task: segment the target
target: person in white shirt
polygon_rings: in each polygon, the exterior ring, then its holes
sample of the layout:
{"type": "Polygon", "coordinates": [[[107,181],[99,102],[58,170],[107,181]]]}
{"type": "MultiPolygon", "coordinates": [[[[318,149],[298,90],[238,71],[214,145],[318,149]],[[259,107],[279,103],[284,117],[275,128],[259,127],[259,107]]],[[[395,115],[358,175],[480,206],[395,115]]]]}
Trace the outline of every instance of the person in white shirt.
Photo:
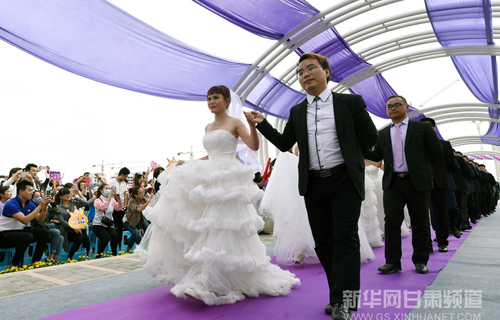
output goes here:
{"type": "MultiPolygon", "coordinates": [[[[111,190],[116,192],[120,197],[122,204],[127,204],[129,199],[128,195],[127,186],[127,179],[130,171],[127,167],[121,168],[117,177],[110,180],[108,184],[110,186],[111,190]]],[[[119,243],[121,243],[122,236],[124,227],[123,222],[123,218],[127,210],[123,209],[121,210],[114,210],[113,215],[114,225],[115,225],[119,243]]]]}

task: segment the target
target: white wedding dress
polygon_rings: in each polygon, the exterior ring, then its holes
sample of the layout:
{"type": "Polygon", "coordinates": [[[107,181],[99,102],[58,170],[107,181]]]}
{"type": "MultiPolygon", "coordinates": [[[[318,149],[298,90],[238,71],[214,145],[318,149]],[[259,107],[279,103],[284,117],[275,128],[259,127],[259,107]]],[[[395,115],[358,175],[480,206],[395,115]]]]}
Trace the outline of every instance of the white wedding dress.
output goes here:
{"type": "Polygon", "coordinates": [[[366,234],[366,236],[371,247],[380,247],[384,246],[384,242],[382,240],[382,231],[380,227],[378,216],[378,200],[377,196],[375,192],[376,187],[374,183],[369,176],[365,172],[365,199],[362,203],[361,208],[360,220],[366,234]]]}
{"type": "MultiPolygon", "coordinates": [[[[308,219],[307,212],[303,197],[299,195],[298,186],[298,157],[288,152],[279,153],[275,164],[258,212],[264,212],[272,216],[274,220],[274,229],[273,234],[277,239],[274,250],[274,254],[280,264],[290,265],[302,255],[306,256],[302,262],[311,264],[320,263],[314,249],[315,245],[308,219]]],[[[361,223],[358,219],[358,233],[360,241],[360,246],[361,261],[365,262],[370,259],[375,259],[375,256],[371,248],[361,223]]]]}
{"type": "Polygon", "coordinates": [[[189,161],[160,176],[161,183],[160,196],[155,206],[145,211],[146,218],[152,222],[141,242],[138,251],[147,271],[161,280],[175,286],[170,291],[177,297],[186,297],[185,289],[194,290],[204,303],[208,305],[228,304],[245,299],[245,296],[256,297],[262,293],[274,296],[288,294],[293,286],[301,283],[293,274],[270,263],[270,257],[266,256],[266,247],[260,240],[256,232],[264,226],[262,218],[258,216],[252,203],[262,196],[262,192],[253,182],[254,175],[253,169],[242,164],[234,157],[238,141],[230,132],[220,129],[205,133],[202,141],[210,159],[189,161]]]}

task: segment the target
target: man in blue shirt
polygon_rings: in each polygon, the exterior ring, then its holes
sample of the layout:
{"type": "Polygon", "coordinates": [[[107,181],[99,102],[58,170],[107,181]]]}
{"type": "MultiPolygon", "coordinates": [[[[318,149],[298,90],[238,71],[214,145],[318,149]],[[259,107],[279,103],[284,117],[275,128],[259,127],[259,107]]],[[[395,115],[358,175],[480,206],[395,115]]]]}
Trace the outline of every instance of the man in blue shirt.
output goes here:
{"type": "Polygon", "coordinates": [[[47,212],[47,207],[51,198],[47,196],[43,198],[38,206],[31,201],[33,193],[33,183],[27,180],[22,180],[17,185],[17,196],[6,203],[0,218],[0,248],[10,248],[15,247],[16,249],[11,266],[18,266],[22,261],[24,254],[30,243],[36,242],[36,249],[33,255],[32,264],[40,260],[50,236],[49,230],[43,229],[33,229],[27,226],[34,218],[39,222],[43,222],[47,212]]]}

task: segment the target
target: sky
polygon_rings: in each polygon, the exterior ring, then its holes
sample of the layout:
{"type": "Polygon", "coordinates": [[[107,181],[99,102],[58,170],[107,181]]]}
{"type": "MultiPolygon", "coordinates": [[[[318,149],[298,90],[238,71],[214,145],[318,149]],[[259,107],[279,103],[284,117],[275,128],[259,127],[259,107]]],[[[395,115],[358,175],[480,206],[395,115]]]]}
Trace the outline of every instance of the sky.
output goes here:
{"type": "MultiPolygon", "coordinates": [[[[188,152],[193,149],[195,158],[204,157],[202,142],[205,125],[214,120],[205,103],[167,99],[121,89],[87,79],[54,66],[28,54],[0,40],[0,96],[3,151],[0,163],[0,175],[7,175],[10,169],[17,166],[23,167],[28,163],[50,166],[52,170],[59,170],[65,174],[63,181],[68,182],[86,172],[101,172],[104,163],[104,173],[109,176],[123,166],[129,167],[132,172],[145,171],[151,160],[165,166],[168,158],[189,159],[187,154],[177,155],[178,152],[188,152]]],[[[274,41],[261,38],[233,25],[191,1],[129,0],[115,0],[110,2],[164,33],[213,55],[239,62],[253,63],[265,49],[273,45],[274,41]]],[[[418,109],[447,103],[478,102],[461,81],[449,57],[410,64],[384,72],[384,76],[394,89],[418,109]],[[451,82],[456,84],[443,91],[451,82]]],[[[371,21],[422,7],[423,0],[407,0],[377,10],[360,18],[352,19],[335,26],[342,35],[371,21]]],[[[444,138],[477,134],[477,128],[471,121],[439,126],[444,138]]],[[[270,74],[277,76],[298,58],[292,54],[270,74]]],[[[332,2],[327,0],[308,1],[320,10],[328,8],[332,2]]],[[[351,46],[356,51],[360,51],[378,39],[351,46]]],[[[402,54],[398,52],[369,62],[377,63],[402,54]]],[[[389,120],[372,117],[378,128],[386,124],[389,120]]],[[[463,151],[480,150],[480,145],[459,147],[463,151]]],[[[492,161],[485,161],[488,171],[495,172],[492,161]]],[[[488,123],[480,125],[481,134],[487,133],[488,123]]],[[[415,27],[412,31],[430,28],[429,24],[415,27]]],[[[276,154],[271,146],[270,157],[276,154]]],[[[484,150],[491,150],[491,146],[485,145],[484,150]]],[[[402,35],[409,30],[398,31],[402,35]]],[[[428,45],[437,48],[439,44],[428,45]]]]}

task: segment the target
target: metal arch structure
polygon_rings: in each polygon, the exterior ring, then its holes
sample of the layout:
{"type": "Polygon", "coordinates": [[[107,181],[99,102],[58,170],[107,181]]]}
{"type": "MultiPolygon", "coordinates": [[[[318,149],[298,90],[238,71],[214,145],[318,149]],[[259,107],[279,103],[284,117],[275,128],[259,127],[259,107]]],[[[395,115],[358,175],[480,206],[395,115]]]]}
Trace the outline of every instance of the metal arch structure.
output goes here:
{"type": "Polygon", "coordinates": [[[440,120],[435,119],[437,124],[442,125],[457,122],[473,121],[477,121],[494,122],[500,123],[500,119],[493,119],[486,116],[480,117],[482,116],[468,117],[460,117],[460,116],[452,119],[448,118],[444,118],[444,120],[438,119],[440,120]]]}
{"type": "Polygon", "coordinates": [[[449,104],[439,105],[431,107],[423,108],[413,112],[407,114],[410,117],[412,117],[425,113],[429,115],[433,115],[448,114],[453,113],[452,110],[463,109],[463,111],[473,111],[478,110],[478,111],[490,108],[500,108],[500,105],[495,104],[481,103],[456,103],[454,104],[449,104]]]}
{"type": "Polygon", "coordinates": [[[491,136],[482,136],[476,135],[478,136],[465,136],[452,138],[448,140],[452,145],[452,146],[456,147],[464,145],[474,145],[487,144],[491,144],[482,141],[481,138],[486,138],[488,139],[500,141],[500,138],[491,136]]]}
{"type": "Polygon", "coordinates": [[[406,53],[395,58],[392,58],[380,63],[372,65],[371,67],[357,72],[345,79],[334,87],[333,90],[337,92],[342,92],[359,83],[384,71],[388,71],[397,67],[421,61],[445,57],[468,55],[486,55],[490,56],[495,55],[500,55],[500,45],[470,45],[466,46],[461,46],[445,47],[434,49],[421,50],[411,54],[406,53]]]}
{"type": "MultiPolygon", "coordinates": [[[[353,0],[345,0],[320,12],[292,30],[285,35],[258,58],[240,78],[232,89],[242,97],[243,103],[251,92],[266,75],[296,49],[311,39],[335,25],[372,10],[397,2],[402,0],[367,0],[360,2],[353,0]]],[[[348,77],[336,85],[332,89],[337,92],[343,92],[354,85],[379,73],[411,63],[445,57],[465,55],[500,55],[500,46],[494,45],[474,45],[458,46],[419,50],[419,46],[438,43],[433,32],[426,31],[391,38],[356,53],[365,59],[375,59],[396,51],[406,49],[405,53],[373,65],[348,77]]],[[[343,36],[349,45],[357,44],[367,39],[396,30],[422,24],[429,23],[426,10],[414,10],[414,11],[392,16],[358,28],[343,36]]],[[[466,118],[462,115],[457,115],[449,116],[453,108],[458,106],[445,106],[446,110],[435,110],[425,109],[420,112],[432,113],[433,117],[437,117],[439,124],[475,120],[493,122],[500,122],[500,120],[490,119],[487,115],[487,107],[499,108],[495,105],[477,104],[465,108],[461,107],[463,112],[469,112],[470,117],[466,118]]],[[[291,86],[296,81],[293,70],[297,67],[292,64],[278,79],[291,86]]],[[[500,17],[500,1],[492,1],[491,5],[494,17],[500,17]]],[[[285,122],[280,120],[275,123],[278,130],[282,131],[285,122]]],[[[500,27],[493,30],[495,38],[500,38],[500,27]]]]}
{"type": "MultiPolygon", "coordinates": [[[[416,10],[414,11],[389,17],[361,27],[343,35],[350,46],[361,42],[372,37],[400,29],[422,24],[430,23],[425,10],[416,10]]],[[[357,53],[364,59],[371,59],[400,50],[428,44],[437,43],[437,39],[432,31],[425,31],[393,38],[367,48],[357,53]]],[[[292,72],[296,66],[291,66],[279,79],[291,85],[296,81],[292,72]]],[[[352,83],[346,88],[341,88],[346,79],[332,89],[341,92],[358,83],[385,70],[380,70],[366,77],[359,81],[352,83]]],[[[500,17],[500,2],[491,3],[494,17],[500,17]]],[[[464,53],[439,54],[433,58],[446,57],[456,55],[467,55],[472,54],[468,51],[464,53]]],[[[423,61],[418,57],[412,57],[402,56],[400,59],[409,63],[409,58],[414,60],[411,62],[423,61]]],[[[500,29],[494,29],[494,38],[500,38],[500,29]]],[[[422,53],[416,52],[417,56],[422,53]]],[[[398,66],[406,64],[406,63],[396,65],[398,66]]],[[[432,59],[429,57],[423,60],[432,59]]],[[[360,71],[361,73],[367,69],[360,71]]],[[[357,76],[355,74],[350,77],[357,76]]]]}
{"type": "Polygon", "coordinates": [[[477,151],[463,152],[463,155],[469,156],[472,155],[495,155],[500,156],[500,151],[492,151],[480,150],[482,151],[477,151]]]}
{"type": "Polygon", "coordinates": [[[266,75],[287,56],[306,42],[325,31],[331,28],[331,24],[337,24],[347,20],[358,15],[402,0],[367,0],[358,3],[354,0],[347,0],[322,11],[295,28],[285,35],[276,43],[272,46],[253,63],[232,88],[242,99],[243,104],[249,94],[266,75]],[[291,38],[298,39],[298,41],[289,41],[291,38]],[[251,77],[250,75],[253,71],[257,71],[251,77]]]}
{"type": "MultiPolygon", "coordinates": [[[[331,27],[329,23],[337,24],[361,14],[401,0],[365,0],[365,2],[357,3],[353,0],[348,0],[322,11],[295,28],[285,35],[265,52],[251,65],[247,71],[233,87],[233,91],[242,96],[243,102],[255,87],[273,68],[298,47],[331,27]],[[294,37],[301,40],[288,43],[294,37]],[[253,71],[257,71],[250,78],[249,76],[253,71]],[[322,22],[312,24],[318,20],[322,22]]],[[[410,63],[429,59],[459,55],[500,55],[500,46],[456,46],[449,48],[443,48],[419,51],[380,63],[354,74],[334,87],[335,91],[342,92],[362,81],[383,71],[410,63]]],[[[371,37],[388,32],[418,24],[428,23],[429,21],[425,10],[416,10],[412,12],[389,17],[359,28],[344,36],[345,40],[351,45],[371,37]]],[[[383,43],[379,49],[372,48],[367,49],[363,53],[374,50],[370,55],[376,54],[380,56],[393,51],[390,44],[400,49],[436,42],[435,36],[430,32],[414,34],[409,37],[392,39],[383,43]],[[405,45],[401,46],[400,41],[407,40],[405,45]]],[[[283,82],[294,82],[292,72],[295,66],[291,66],[280,78],[283,82]]],[[[500,2],[492,2],[492,11],[500,13],[500,2]]],[[[496,35],[500,34],[500,30],[494,29],[496,35]]]]}

